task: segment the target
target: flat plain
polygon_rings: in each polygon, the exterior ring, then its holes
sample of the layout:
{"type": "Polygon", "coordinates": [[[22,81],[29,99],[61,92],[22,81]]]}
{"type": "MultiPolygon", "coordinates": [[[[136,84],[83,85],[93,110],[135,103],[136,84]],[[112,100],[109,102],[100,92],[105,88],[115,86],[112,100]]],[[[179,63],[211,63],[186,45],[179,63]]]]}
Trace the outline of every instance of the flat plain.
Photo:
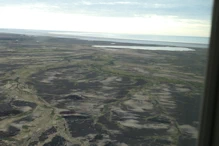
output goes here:
{"type": "MultiPolygon", "coordinates": [[[[111,45],[113,42],[90,41],[67,38],[60,38],[40,36],[32,36],[13,34],[0,34],[0,146],[89,146],[124,146],[128,145],[135,146],[192,146],[196,143],[198,132],[200,106],[202,94],[204,86],[204,74],[207,49],[200,49],[192,48],[196,51],[169,51],[139,50],[108,48],[94,48],[93,45],[111,45]]],[[[114,43],[112,44],[121,45],[135,45],[137,44],[114,43]]]]}

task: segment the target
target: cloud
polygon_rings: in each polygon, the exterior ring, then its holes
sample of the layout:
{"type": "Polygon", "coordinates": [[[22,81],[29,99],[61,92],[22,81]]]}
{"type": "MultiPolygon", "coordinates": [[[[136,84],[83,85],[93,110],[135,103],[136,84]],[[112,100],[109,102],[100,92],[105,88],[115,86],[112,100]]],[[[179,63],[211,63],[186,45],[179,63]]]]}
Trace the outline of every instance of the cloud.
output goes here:
{"type": "MultiPolygon", "coordinates": [[[[43,10],[48,8],[46,5],[30,5],[29,8],[26,4],[25,6],[0,7],[0,16],[2,20],[0,24],[0,28],[11,28],[34,29],[41,29],[74,31],[93,32],[123,33],[138,34],[176,35],[185,35],[208,36],[209,32],[210,25],[207,21],[199,20],[179,19],[178,17],[170,16],[148,15],[143,16],[145,17],[114,17],[92,16],[79,14],[65,13],[53,11],[54,12],[43,10]]],[[[54,10],[54,6],[52,9],[54,10]]]]}
{"type": "Polygon", "coordinates": [[[74,1],[74,0],[62,2],[54,0],[55,1],[47,1],[43,2],[39,0],[39,1],[32,3],[14,3],[12,4],[0,1],[0,15],[1,19],[0,28],[12,28],[35,29],[45,29],[62,30],[98,32],[123,33],[151,34],[172,35],[185,35],[208,36],[210,29],[210,9],[209,4],[205,7],[206,2],[202,4],[200,1],[190,0],[192,2],[196,2],[196,6],[187,5],[190,1],[186,0],[180,3],[176,3],[175,1],[179,2],[179,0],[166,0],[167,4],[160,0],[148,0],[146,3],[144,0],[128,1],[123,1],[107,0],[103,2],[99,0],[87,1],[74,1]],[[192,9],[198,7],[199,4],[200,9],[192,9]]]}
{"type": "Polygon", "coordinates": [[[203,1],[197,0],[159,0],[118,0],[120,1],[114,0],[84,0],[80,1],[76,0],[65,0],[61,1],[57,0],[24,0],[18,1],[14,0],[0,1],[0,6],[25,5],[31,5],[40,3],[45,5],[59,7],[60,11],[68,13],[73,13],[90,15],[105,16],[122,17],[126,17],[124,16],[130,17],[138,15],[139,16],[147,14],[166,15],[173,15],[184,18],[196,19],[200,19],[211,20],[211,14],[212,0],[203,1]]]}
{"type": "Polygon", "coordinates": [[[137,5],[135,4],[139,5],[141,3],[137,2],[125,1],[117,1],[105,2],[101,1],[97,2],[83,1],[79,2],[78,1],[77,5],[81,5],[79,4],[84,5],[137,5]]]}

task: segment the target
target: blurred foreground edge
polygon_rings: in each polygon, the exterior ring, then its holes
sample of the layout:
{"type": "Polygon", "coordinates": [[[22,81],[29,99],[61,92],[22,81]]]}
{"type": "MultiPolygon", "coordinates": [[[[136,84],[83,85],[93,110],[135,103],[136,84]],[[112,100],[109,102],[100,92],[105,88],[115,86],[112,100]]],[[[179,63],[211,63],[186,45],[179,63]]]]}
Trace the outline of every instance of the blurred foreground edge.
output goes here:
{"type": "Polygon", "coordinates": [[[198,146],[219,146],[219,39],[219,8],[219,2],[218,0],[214,0],[213,13],[212,17],[212,21],[211,36],[209,49],[208,60],[208,65],[206,75],[204,99],[203,98],[202,105],[201,121],[200,130],[198,144],[198,146]]]}

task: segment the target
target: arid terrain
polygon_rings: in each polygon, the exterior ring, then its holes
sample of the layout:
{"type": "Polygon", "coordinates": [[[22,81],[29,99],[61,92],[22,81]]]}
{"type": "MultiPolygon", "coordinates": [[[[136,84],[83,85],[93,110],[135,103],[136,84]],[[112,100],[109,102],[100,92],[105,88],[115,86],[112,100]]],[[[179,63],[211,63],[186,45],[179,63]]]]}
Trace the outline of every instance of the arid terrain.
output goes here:
{"type": "MultiPolygon", "coordinates": [[[[195,49],[195,51],[158,51],[102,48],[95,48],[91,45],[109,45],[113,42],[88,41],[66,38],[62,38],[19,35],[13,34],[0,34],[0,146],[7,146],[121,146],[194,146],[198,133],[200,104],[204,85],[204,73],[206,61],[206,55],[207,49],[195,49]]],[[[116,45],[125,45],[122,43],[116,43],[116,45]]]]}

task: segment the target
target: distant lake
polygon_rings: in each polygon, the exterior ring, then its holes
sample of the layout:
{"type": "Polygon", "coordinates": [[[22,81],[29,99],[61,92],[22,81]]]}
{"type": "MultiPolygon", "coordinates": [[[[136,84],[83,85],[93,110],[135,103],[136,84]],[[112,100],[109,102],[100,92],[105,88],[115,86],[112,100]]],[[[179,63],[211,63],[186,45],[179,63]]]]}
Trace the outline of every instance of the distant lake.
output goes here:
{"type": "Polygon", "coordinates": [[[109,45],[94,45],[91,47],[100,48],[112,48],[127,49],[133,49],[148,50],[154,50],[169,51],[196,51],[193,49],[182,47],[170,47],[154,46],[125,46],[109,45]]]}

